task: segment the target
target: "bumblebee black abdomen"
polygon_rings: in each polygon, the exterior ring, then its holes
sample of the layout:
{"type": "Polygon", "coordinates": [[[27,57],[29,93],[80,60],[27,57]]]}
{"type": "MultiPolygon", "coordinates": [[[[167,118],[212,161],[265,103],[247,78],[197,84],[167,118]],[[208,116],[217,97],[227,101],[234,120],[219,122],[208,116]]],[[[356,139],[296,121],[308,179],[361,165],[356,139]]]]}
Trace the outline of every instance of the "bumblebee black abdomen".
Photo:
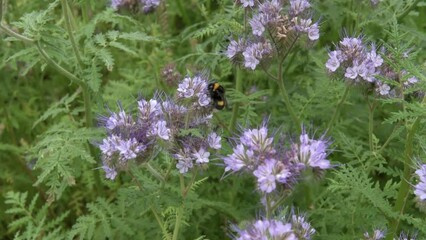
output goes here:
{"type": "Polygon", "coordinates": [[[226,106],[225,91],[225,89],[219,83],[215,82],[214,83],[210,83],[208,86],[209,93],[213,103],[213,105],[216,109],[221,110],[226,106]]]}

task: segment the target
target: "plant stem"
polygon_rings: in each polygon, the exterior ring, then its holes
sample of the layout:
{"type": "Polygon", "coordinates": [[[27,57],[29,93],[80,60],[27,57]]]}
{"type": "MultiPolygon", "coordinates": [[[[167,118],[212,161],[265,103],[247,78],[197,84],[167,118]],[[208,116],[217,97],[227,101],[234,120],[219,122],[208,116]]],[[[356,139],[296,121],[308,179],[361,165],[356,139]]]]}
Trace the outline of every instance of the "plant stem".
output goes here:
{"type": "Polygon", "coordinates": [[[164,237],[166,237],[166,239],[170,239],[170,236],[166,229],[162,220],[157,212],[154,207],[151,207],[151,210],[155,217],[163,233],[164,237]]]}
{"type": "MultiPolygon", "coordinates": [[[[413,148],[413,144],[415,133],[416,133],[420,123],[421,117],[417,117],[412,126],[410,127],[406,127],[408,131],[406,136],[405,149],[404,169],[402,178],[401,179],[400,185],[397,197],[395,204],[394,209],[399,215],[398,218],[388,221],[389,228],[390,230],[386,236],[386,240],[392,240],[394,236],[398,230],[400,221],[400,217],[404,212],[405,207],[410,187],[409,180],[412,174],[412,168],[411,170],[412,162],[412,158],[414,149],[413,148]]],[[[422,106],[426,101],[426,95],[421,102],[422,106]]],[[[405,105],[403,104],[403,108],[405,112],[405,105]]]]}
{"type": "Polygon", "coordinates": [[[70,41],[79,66],[81,71],[84,65],[81,58],[80,53],[77,46],[72,29],[71,22],[71,20],[73,17],[68,7],[67,0],[61,0],[62,9],[65,20],[66,30],[67,30],[70,41]]]}
{"type": "Polygon", "coordinates": [[[47,63],[53,67],[72,81],[78,84],[82,89],[84,102],[85,112],[86,128],[87,126],[89,128],[93,126],[92,120],[91,103],[89,90],[87,84],[78,78],[73,74],[69,72],[56,63],[44,50],[41,45],[40,41],[36,41],[36,45],[39,52],[43,57],[46,61],[47,63]]]}
{"type": "Polygon", "coordinates": [[[78,78],[73,74],[68,71],[56,63],[47,53],[42,47],[40,41],[36,41],[36,46],[39,52],[42,56],[46,62],[62,74],[75,83],[76,83],[81,86],[86,84],[83,81],[78,78]]]}
{"type": "Polygon", "coordinates": [[[327,126],[326,133],[327,133],[331,130],[339,112],[340,112],[341,108],[345,101],[347,97],[350,88],[349,84],[348,86],[346,86],[344,93],[337,106],[330,121],[327,126]]]}
{"type": "Polygon", "coordinates": [[[149,164],[149,162],[145,163],[145,165],[148,171],[158,180],[162,183],[166,182],[165,181],[164,177],[154,168],[149,164]]]}
{"type": "Polygon", "coordinates": [[[0,29],[4,31],[4,32],[10,36],[14,37],[24,42],[30,43],[34,43],[35,41],[34,39],[27,37],[18,33],[17,33],[8,27],[5,23],[1,22],[0,25],[0,29]]]}
{"type": "Polygon", "coordinates": [[[179,175],[181,194],[183,198],[182,206],[180,206],[176,213],[176,219],[173,234],[173,240],[177,240],[178,239],[179,229],[181,224],[181,220],[183,213],[184,208],[185,192],[185,187],[184,178],[182,174],[179,174],[179,175]]]}
{"type": "MultiPolygon", "coordinates": [[[[412,174],[412,170],[411,168],[412,164],[413,148],[413,143],[415,134],[419,126],[420,122],[420,118],[418,117],[413,124],[409,130],[406,137],[405,151],[404,170],[403,175],[401,179],[399,190],[394,208],[395,211],[401,216],[403,214],[410,187],[409,180],[412,174]]],[[[399,226],[400,220],[399,216],[398,218],[391,220],[389,224],[390,226],[390,230],[388,235],[386,239],[392,239],[394,234],[397,232],[399,226]]]]}
{"type": "MultiPolygon", "coordinates": [[[[238,116],[239,104],[240,103],[234,103],[233,107],[232,118],[231,116],[231,121],[228,128],[230,131],[234,131],[238,116]]],[[[240,92],[242,92],[243,85],[242,76],[242,72],[240,68],[237,68],[236,71],[236,84],[235,91],[240,92]]]]}
{"type": "Polygon", "coordinates": [[[284,100],[285,105],[292,119],[293,123],[296,127],[296,130],[297,128],[299,133],[301,126],[300,122],[291,105],[288,93],[285,87],[283,79],[281,75],[281,65],[280,68],[280,73],[278,77],[279,78],[278,83],[281,94],[284,100]]]}
{"type": "Polygon", "coordinates": [[[7,0],[3,0],[5,1],[1,1],[0,8],[0,23],[2,23],[5,17],[7,10],[7,0]]]}
{"type": "Polygon", "coordinates": [[[374,150],[373,136],[374,122],[374,117],[375,103],[370,104],[369,102],[369,147],[371,152],[375,151],[374,150]]]}
{"type": "Polygon", "coordinates": [[[173,236],[172,240],[177,240],[178,238],[179,231],[183,214],[183,210],[184,210],[183,204],[177,211],[176,216],[175,227],[173,232],[173,236]]]}

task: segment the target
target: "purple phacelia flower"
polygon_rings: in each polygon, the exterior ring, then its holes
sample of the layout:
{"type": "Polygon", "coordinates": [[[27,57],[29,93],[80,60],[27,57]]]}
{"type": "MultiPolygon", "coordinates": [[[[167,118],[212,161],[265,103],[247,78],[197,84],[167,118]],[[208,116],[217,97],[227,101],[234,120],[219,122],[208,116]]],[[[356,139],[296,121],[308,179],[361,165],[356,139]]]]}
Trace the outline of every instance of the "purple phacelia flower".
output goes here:
{"type": "Polygon", "coordinates": [[[261,191],[268,193],[272,192],[276,187],[276,182],[285,183],[287,182],[288,178],[290,178],[292,174],[289,168],[282,163],[277,161],[274,159],[266,159],[252,174],[257,177],[258,186],[261,191]]]}
{"type": "Polygon", "coordinates": [[[326,64],[326,67],[329,71],[334,72],[339,68],[340,64],[339,55],[342,53],[339,51],[332,51],[328,53],[329,57],[329,58],[326,64]]]}
{"type": "Polygon", "coordinates": [[[373,67],[378,67],[382,65],[383,63],[383,58],[379,55],[377,54],[374,43],[371,47],[371,51],[367,53],[367,59],[375,66],[373,67]]]}
{"type": "Polygon", "coordinates": [[[211,102],[211,98],[208,97],[208,91],[207,87],[209,82],[205,79],[204,79],[202,75],[197,75],[199,76],[191,77],[193,78],[189,77],[184,78],[182,82],[178,85],[178,90],[177,88],[179,98],[192,98],[194,99],[193,106],[194,107],[198,108],[199,107],[204,107],[209,106],[211,102]]]}
{"type": "Polygon", "coordinates": [[[419,183],[414,186],[415,190],[414,189],[414,193],[420,200],[421,201],[425,201],[426,199],[426,164],[421,164],[423,165],[420,165],[419,169],[415,171],[415,173],[418,177],[419,179],[419,183]]]}
{"type": "Polygon", "coordinates": [[[110,130],[112,130],[118,127],[127,127],[132,125],[133,124],[134,124],[132,117],[127,115],[124,110],[121,110],[118,114],[116,113],[112,113],[110,117],[106,119],[105,123],[105,127],[110,130]]]}
{"type": "Polygon", "coordinates": [[[261,155],[266,155],[275,153],[275,150],[274,150],[272,145],[273,141],[273,137],[268,137],[268,130],[266,126],[263,126],[258,129],[249,129],[245,130],[240,138],[241,143],[250,149],[257,152],[263,154],[261,155]]]}
{"type": "Polygon", "coordinates": [[[143,7],[142,8],[144,12],[145,13],[149,13],[153,11],[159,6],[161,1],[159,0],[140,0],[141,3],[143,7]]]}
{"type": "Polygon", "coordinates": [[[257,128],[244,130],[238,137],[234,138],[234,145],[232,153],[223,157],[225,168],[225,172],[246,172],[252,174],[256,178],[258,188],[262,193],[267,194],[290,187],[296,182],[297,177],[305,168],[309,167],[323,170],[331,168],[330,161],[326,159],[328,152],[329,142],[322,137],[320,140],[310,139],[304,131],[300,138],[300,143],[295,144],[289,149],[283,146],[283,136],[269,135],[266,123],[257,128]],[[273,141],[275,137],[278,141],[273,141]],[[279,142],[279,144],[274,144],[274,142],[279,142]]]}
{"type": "Polygon", "coordinates": [[[226,166],[224,171],[228,171],[232,170],[234,172],[238,171],[247,166],[251,166],[253,165],[254,157],[253,159],[254,154],[253,151],[246,149],[242,144],[238,144],[233,150],[233,153],[223,158],[224,162],[226,166]]]}
{"type": "Polygon", "coordinates": [[[113,180],[115,179],[117,175],[117,171],[113,168],[111,168],[107,166],[102,166],[102,168],[105,172],[107,180],[108,179],[113,180]]]}
{"type": "Polygon", "coordinates": [[[270,239],[291,240],[295,240],[297,239],[292,230],[292,227],[290,223],[284,223],[280,221],[276,220],[258,220],[248,225],[247,225],[245,229],[239,229],[238,227],[234,227],[238,235],[233,239],[240,240],[251,240],[256,239],[263,240],[270,239]]]}
{"type": "Polygon", "coordinates": [[[110,3],[111,8],[116,9],[114,10],[118,9],[119,6],[124,5],[125,1],[126,0],[111,0],[111,5],[110,3]]]}
{"type": "Polygon", "coordinates": [[[306,221],[305,216],[301,215],[297,215],[293,214],[291,218],[291,222],[293,231],[298,239],[301,239],[310,240],[315,233],[316,233],[316,230],[312,227],[310,223],[306,221]]]}
{"type": "Polygon", "coordinates": [[[138,103],[138,107],[140,119],[142,121],[147,121],[151,119],[158,119],[163,114],[162,112],[161,105],[157,100],[153,99],[149,100],[149,102],[143,99],[136,102],[138,103]]]}
{"type": "Polygon", "coordinates": [[[220,149],[221,147],[221,137],[214,132],[213,132],[209,134],[207,139],[209,147],[213,149],[220,149]]]}
{"type": "Polygon", "coordinates": [[[309,34],[308,35],[308,38],[312,41],[318,40],[319,38],[319,30],[318,23],[312,23],[312,20],[310,19],[301,19],[297,21],[295,28],[298,32],[305,33],[309,34]]]}
{"type": "Polygon", "coordinates": [[[246,49],[245,42],[242,38],[237,39],[239,40],[231,40],[230,43],[227,48],[226,52],[226,56],[231,60],[235,58],[239,55],[246,49]]]}
{"type": "Polygon", "coordinates": [[[329,58],[325,65],[329,72],[343,75],[345,79],[355,83],[363,84],[371,89],[375,89],[376,94],[383,97],[392,97],[396,95],[396,91],[394,86],[399,86],[402,82],[405,90],[417,83],[417,79],[404,70],[397,72],[391,68],[392,64],[385,62],[382,56],[386,56],[386,57],[390,63],[395,57],[389,54],[385,55],[385,49],[382,47],[380,53],[378,53],[375,44],[371,44],[368,48],[361,37],[346,37],[336,45],[336,50],[329,52],[329,58]],[[386,83],[384,83],[382,79],[386,79],[386,83]]]}
{"type": "Polygon", "coordinates": [[[262,36],[268,24],[277,22],[279,20],[280,16],[280,12],[282,9],[281,5],[279,1],[273,0],[271,1],[266,1],[263,3],[259,5],[258,13],[254,15],[252,19],[249,22],[250,26],[252,27],[252,31],[253,35],[260,36],[262,36]]]}
{"type": "Polygon", "coordinates": [[[196,163],[202,164],[204,163],[208,163],[209,161],[209,159],[210,153],[203,148],[200,148],[200,149],[192,154],[193,158],[195,159],[196,163]]]}
{"type": "Polygon", "coordinates": [[[263,36],[262,35],[265,30],[265,28],[266,20],[263,18],[265,18],[263,14],[257,14],[259,15],[255,15],[249,22],[250,26],[252,27],[252,31],[253,35],[259,36],[263,36]]]}
{"type": "Polygon", "coordinates": [[[295,16],[300,14],[306,10],[306,9],[310,8],[311,5],[310,4],[307,0],[290,0],[290,11],[289,11],[291,15],[295,16]]]}
{"type": "Polygon", "coordinates": [[[416,240],[416,236],[417,238],[416,234],[412,234],[410,237],[410,235],[403,232],[401,232],[399,238],[398,236],[398,240],[416,240]]]}
{"type": "Polygon", "coordinates": [[[162,120],[157,122],[154,129],[154,134],[152,135],[159,135],[157,136],[165,140],[169,140],[170,138],[170,129],[166,127],[167,122],[162,120]]]}
{"type": "Polygon", "coordinates": [[[244,66],[253,70],[254,70],[261,60],[272,54],[272,47],[270,43],[268,42],[256,42],[258,43],[253,43],[248,46],[247,47],[244,51],[243,53],[244,59],[244,66]]]}
{"type": "Polygon", "coordinates": [[[141,146],[135,138],[130,138],[132,139],[125,140],[121,140],[116,147],[119,152],[119,153],[123,160],[130,160],[136,158],[138,153],[145,150],[146,146],[142,145],[141,146]]]}
{"type": "Polygon", "coordinates": [[[328,169],[332,167],[329,160],[327,159],[328,153],[327,153],[330,143],[322,137],[319,140],[311,139],[305,131],[303,131],[299,139],[299,143],[293,144],[292,148],[291,161],[292,161],[302,168],[309,167],[319,169],[328,169]]]}
{"type": "Polygon", "coordinates": [[[190,150],[188,148],[185,148],[173,156],[178,160],[178,164],[177,162],[176,166],[180,173],[183,173],[189,172],[187,171],[193,167],[193,159],[191,156],[190,150]]]}
{"type": "Polygon", "coordinates": [[[376,90],[381,96],[385,96],[390,94],[390,90],[391,90],[390,86],[384,83],[377,81],[376,84],[376,90]]]}
{"type": "Polygon", "coordinates": [[[245,8],[249,7],[253,7],[254,5],[254,0],[240,0],[240,2],[243,6],[245,8]]]}
{"type": "Polygon", "coordinates": [[[370,236],[371,235],[367,232],[364,233],[364,239],[367,240],[380,240],[385,238],[385,232],[381,230],[375,229],[377,230],[374,230],[372,235],[370,236]]]}

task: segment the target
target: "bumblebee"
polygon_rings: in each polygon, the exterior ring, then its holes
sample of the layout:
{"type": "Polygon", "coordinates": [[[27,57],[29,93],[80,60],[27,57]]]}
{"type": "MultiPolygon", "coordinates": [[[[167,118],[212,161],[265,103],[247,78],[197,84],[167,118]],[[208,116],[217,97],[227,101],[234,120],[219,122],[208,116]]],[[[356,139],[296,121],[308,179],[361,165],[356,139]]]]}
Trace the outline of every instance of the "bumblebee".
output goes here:
{"type": "Polygon", "coordinates": [[[213,82],[208,85],[208,90],[211,98],[213,102],[213,105],[216,109],[221,110],[226,106],[225,91],[225,89],[217,82],[213,82]]]}

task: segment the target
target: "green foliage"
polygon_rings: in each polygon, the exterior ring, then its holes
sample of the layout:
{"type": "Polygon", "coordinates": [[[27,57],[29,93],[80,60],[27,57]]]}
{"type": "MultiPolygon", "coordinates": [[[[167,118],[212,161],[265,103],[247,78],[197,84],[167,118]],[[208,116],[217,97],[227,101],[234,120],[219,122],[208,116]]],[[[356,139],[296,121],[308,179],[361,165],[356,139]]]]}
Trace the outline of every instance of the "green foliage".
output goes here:
{"type": "Polygon", "coordinates": [[[413,186],[419,181],[413,176],[414,169],[426,160],[426,115],[424,95],[426,87],[425,62],[426,35],[425,31],[426,7],[423,1],[381,1],[375,6],[369,1],[311,1],[314,15],[321,16],[319,41],[315,45],[301,44],[294,47],[281,66],[273,59],[259,70],[237,69],[224,54],[231,38],[244,36],[251,31],[249,14],[235,1],[164,1],[152,14],[144,14],[137,8],[110,9],[107,1],[84,0],[4,1],[1,8],[0,49],[0,213],[0,239],[225,239],[233,236],[231,225],[251,221],[264,215],[255,180],[247,175],[224,175],[222,158],[232,151],[234,138],[243,128],[257,126],[267,118],[271,131],[289,133],[282,145],[287,148],[297,139],[297,130],[274,77],[281,71],[291,104],[306,129],[318,137],[324,134],[333,142],[333,152],[329,158],[336,167],[317,182],[303,182],[292,189],[277,209],[292,209],[306,214],[317,232],[313,239],[361,239],[364,232],[379,228],[391,230],[397,221],[401,232],[418,232],[418,240],[426,237],[425,215],[413,194],[413,186]],[[140,165],[131,164],[112,181],[105,179],[98,147],[105,132],[96,127],[96,119],[118,109],[117,102],[125,110],[135,110],[134,102],[141,97],[174,95],[178,82],[165,81],[163,68],[172,63],[183,76],[206,72],[226,89],[227,107],[214,113],[213,124],[206,129],[180,129],[178,137],[204,136],[204,131],[214,130],[222,136],[222,148],[205,169],[182,175],[176,169],[176,161],[168,156],[162,144],[153,159],[140,165]],[[386,48],[388,57],[383,60],[396,71],[406,70],[410,76],[400,76],[403,82],[412,75],[420,81],[414,88],[407,88],[384,77],[378,79],[400,89],[395,98],[379,99],[364,86],[350,86],[346,95],[347,84],[339,79],[332,79],[324,66],[328,51],[344,36],[359,36],[386,48]],[[396,207],[402,191],[404,212],[396,207]],[[340,109],[334,120],[332,117],[338,105],[340,109]],[[241,86],[237,86],[237,78],[243,79],[241,86]],[[233,118],[237,126],[233,130],[233,118]]]}

